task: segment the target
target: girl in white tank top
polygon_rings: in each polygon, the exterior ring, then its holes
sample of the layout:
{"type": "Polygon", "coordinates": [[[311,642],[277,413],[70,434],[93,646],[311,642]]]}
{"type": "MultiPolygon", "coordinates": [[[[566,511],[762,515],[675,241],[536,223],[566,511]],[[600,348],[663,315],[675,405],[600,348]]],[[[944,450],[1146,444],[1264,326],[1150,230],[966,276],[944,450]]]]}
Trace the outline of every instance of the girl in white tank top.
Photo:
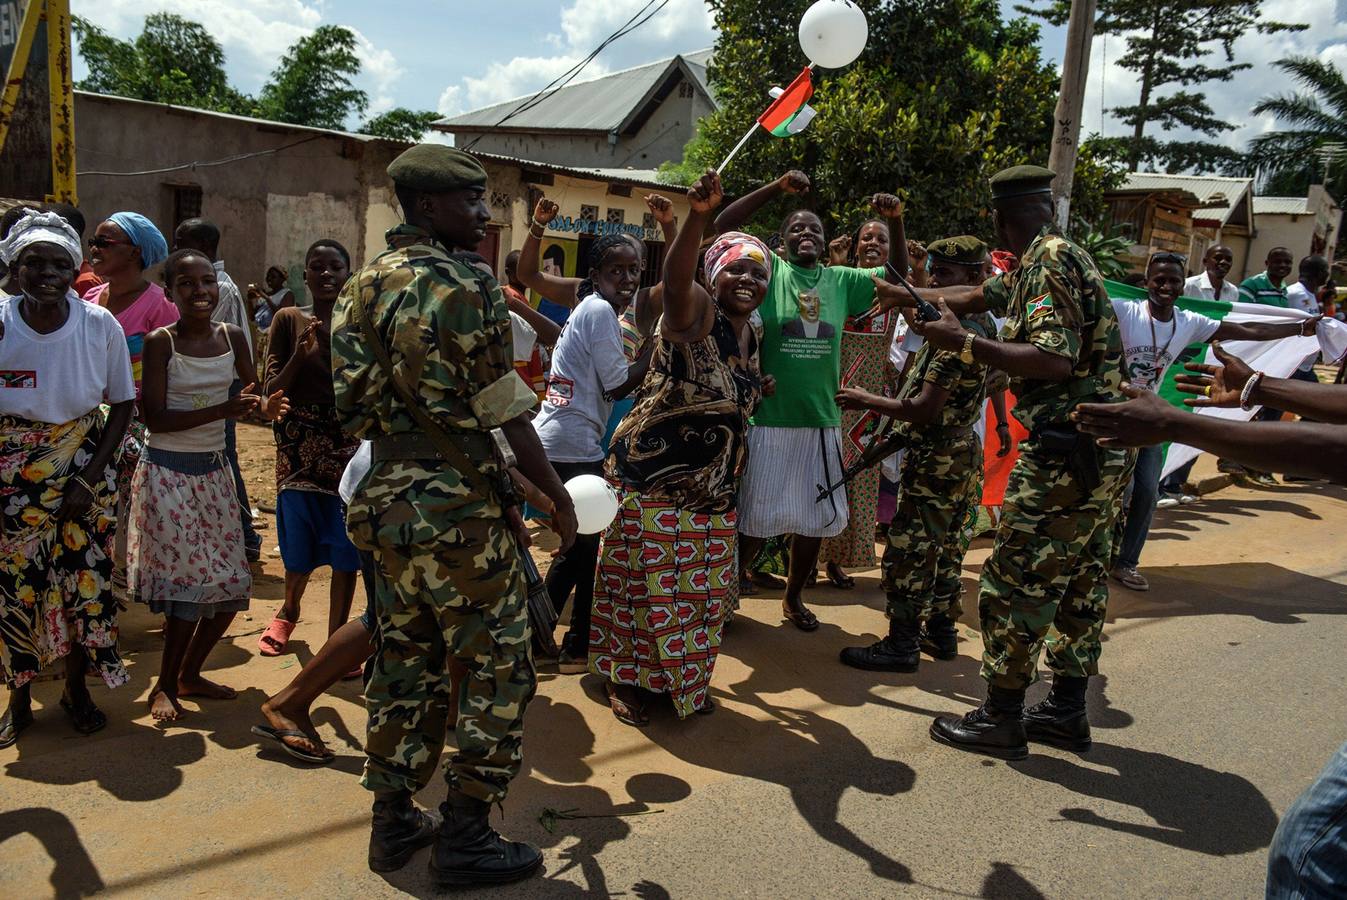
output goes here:
{"type": "Polygon", "coordinates": [[[219,297],[212,261],[196,251],[178,251],[168,258],[163,271],[169,294],[181,314],[178,322],[149,334],[144,344],[141,409],[152,436],[132,480],[128,549],[130,595],[165,617],[165,643],[159,678],[148,699],[154,719],[175,719],[184,713],[179,698],[234,699],[234,689],[206,680],[200,672],[206,658],[239,611],[248,608],[252,574],[245,555],[241,518],[233,476],[225,457],[225,419],[238,419],[256,410],[273,419],[284,415],[289,406],[281,393],[265,398],[254,393],[256,368],[240,328],[210,321],[219,297]],[[230,386],[237,376],[245,386],[242,393],[230,399],[230,386]]]}

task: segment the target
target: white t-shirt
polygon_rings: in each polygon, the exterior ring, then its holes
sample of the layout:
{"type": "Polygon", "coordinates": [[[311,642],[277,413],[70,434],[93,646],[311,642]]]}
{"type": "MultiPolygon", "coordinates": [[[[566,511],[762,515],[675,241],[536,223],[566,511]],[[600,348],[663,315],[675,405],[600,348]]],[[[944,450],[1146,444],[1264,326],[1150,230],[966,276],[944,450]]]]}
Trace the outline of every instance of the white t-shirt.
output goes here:
{"type": "Polygon", "coordinates": [[[610,303],[594,293],[576,306],[563,327],[552,357],[552,367],[547,379],[547,389],[540,413],[532,423],[551,462],[593,462],[603,459],[601,443],[612,405],[603,394],[620,386],[628,377],[628,362],[624,354],[617,314],[610,303]]]}
{"type": "Polygon", "coordinates": [[[526,363],[531,359],[534,347],[537,341],[537,332],[527,321],[514,312],[510,312],[512,328],[513,360],[518,363],[526,363]]]}
{"type": "Polygon", "coordinates": [[[61,424],[83,417],[104,402],[113,404],[136,398],[126,337],[113,314],[103,307],[82,301],[72,291],[68,296],[70,312],[64,326],[49,334],[38,334],[25,323],[19,311],[20,297],[0,298],[0,413],[52,424],[61,424]]]}
{"type": "Polygon", "coordinates": [[[1115,300],[1112,302],[1119,325],[1124,354],[1123,374],[1126,381],[1141,389],[1155,390],[1168,367],[1189,344],[1207,342],[1220,327],[1220,321],[1174,307],[1172,320],[1167,322],[1152,319],[1149,301],[1115,300]]]}
{"type": "MultiPolygon", "coordinates": [[[[1290,308],[1300,310],[1312,315],[1319,315],[1323,311],[1316,297],[1300,282],[1296,281],[1287,285],[1286,296],[1290,308]]],[[[1306,372],[1311,371],[1319,356],[1313,356],[1300,365],[1299,371],[1306,372]]]]}
{"type": "Polygon", "coordinates": [[[368,472],[372,464],[372,443],[367,440],[362,440],[344,470],[339,483],[338,493],[343,503],[349,505],[360,483],[368,472]]]}
{"type": "Polygon", "coordinates": [[[1215,290],[1208,274],[1204,271],[1185,280],[1183,295],[1188,297],[1229,302],[1236,302],[1240,299],[1238,285],[1228,279],[1223,282],[1219,298],[1215,294],[1215,290]]]}

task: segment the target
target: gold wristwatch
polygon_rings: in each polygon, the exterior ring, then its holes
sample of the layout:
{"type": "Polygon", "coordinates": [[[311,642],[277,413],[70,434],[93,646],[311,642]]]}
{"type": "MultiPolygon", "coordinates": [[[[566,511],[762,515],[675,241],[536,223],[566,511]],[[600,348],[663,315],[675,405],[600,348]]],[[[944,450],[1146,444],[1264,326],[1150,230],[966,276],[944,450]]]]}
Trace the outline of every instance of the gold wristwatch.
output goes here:
{"type": "Polygon", "coordinates": [[[962,349],[959,354],[960,361],[966,364],[972,364],[975,362],[973,352],[973,347],[975,336],[971,331],[967,333],[962,349]]]}

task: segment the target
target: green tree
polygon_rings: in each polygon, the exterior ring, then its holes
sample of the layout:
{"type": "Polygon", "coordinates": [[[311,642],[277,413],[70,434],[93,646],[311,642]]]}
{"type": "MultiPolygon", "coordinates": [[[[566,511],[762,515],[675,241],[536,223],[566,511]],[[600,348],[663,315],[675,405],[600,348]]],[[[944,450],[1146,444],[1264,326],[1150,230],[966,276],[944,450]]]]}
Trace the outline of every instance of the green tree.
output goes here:
{"type": "Polygon", "coordinates": [[[398,107],[370,119],[361,125],[358,132],[410,143],[419,142],[433,122],[441,117],[438,113],[431,111],[418,112],[402,107],[398,107]]]}
{"type": "MultiPolygon", "coordinates": [[[[817,116],[802,134],[784,140],[757,133],[725,172],[726,190],[739,194],[793,167],[809,173],[815,188],[805,200],[833,231],[852,228],[870,214],[865,199],[876,191],[897,191],[907,202],[908,234],[927,240],[964,232],[992,238],[987,179],[1002,167],[1028,162],[1046,164],[1057,90],[1056,70],[1039,56],[1037,27],[1025,20],[1002,22],[996,0],[858,0],[870,23],[869,44],[859,60],[842,70],[818,70],[814,99],[817,116]]],[[[663,178],[684,185],[707,167],[716,166],[767,104],[771,84],[785,85],[806,62],[797,43],[797,26],[808,0],[710,0],[720,34],[709,74],[721,105],[701,122],[680,163],[664,167],[663,178]]],[[[776,229],[787,200],[779,208],[767,208],[753,225],[761,232],[776,229]]]]}
{"type": "Polygon", "coordinates": [[[1311,183],[1322,182],[1336,198],[1347,196],[1347,79],[1336,65],[1311,57],[1299,56],[1278,61],[1275,66],[1306,90],[1302,93],[1272,95],[1262,98],[1251,111],[1253,115],[1274,114],[1278,127],[1253,139],[1248,147],[1248,161],[1255,174],[1264,179],[1268,192],[1303,196],[1311,183]]]}
{"type": "Polygon", "coordinates": [[[299,40],[288,49],[258,98],[258,112],[263,118],[321,128],[344,129],[349,118],[361,116],[369,102],[366,93],[354,87],[352,79],[361,71],[361,62],[356,54],[357,38],[349,28],[325,24],[299,40]]]}
{"type": "MultiPolygon", "coordinates": [[[[1135,172],[1143,162],[1169,170],[1212,171],[1230,166],[1232,155],[1228,148],[1202,141],[1167,142],[1147,134],[1147,130],[1165,132],[1184,128],[1212,138],[1235,127],[1214,114],[1203,92],[1186,89],[1211,82],[1226,82],[1251,64],[1234,62],[1234,42],[1251,31],[1260,34],[1304,30],[1306,25],[1268,21],[1260,13],[1265,0],[1099,0],[1095,31],[1096,35],[1125,35],[1127,49],[1117,65],[1136,74],[1139,94],[1137,103],[1109,110],[1132,129],[1125,155],[1129,169],[1135,172]]],[[[1044,7],[1017,5],[1017,10],[1039,16],[1056,25],[1064,24],[1069,16],[1070,0],[1048,0],[1044,7]]]]}
{"type": "Polygon", "coordinates": [[[76,85],[80,89],[150,101],[232,112],[251,112],[251,100],[229,86],[224,70],[225,54],[219,43],[200,25],[170,13],[155,13],[146,18],[141,34],[131,42],[115,38],[82,17],[72,16],[72,29],[79,42],[79,52],[89,69],[89,76],[76,85]]]}

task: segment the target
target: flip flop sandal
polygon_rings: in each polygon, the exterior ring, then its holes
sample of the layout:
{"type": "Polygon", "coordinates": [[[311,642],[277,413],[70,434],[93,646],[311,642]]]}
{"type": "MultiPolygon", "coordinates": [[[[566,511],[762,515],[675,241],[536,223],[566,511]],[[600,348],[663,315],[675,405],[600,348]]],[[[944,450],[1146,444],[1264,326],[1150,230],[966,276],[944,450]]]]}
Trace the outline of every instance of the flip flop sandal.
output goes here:
{"type": "Polygon", "coordinates": [[[609,692],[608,697],[610,707],[616,719],[626,725],[638,728],[644,727],[650,722],[644,713],[644,709],[639,706],[634,706],[621,699],[613,693],[609,692]]]}
{"type": "Polygon", "coordinates": [[[364,674],[364,665],[362,664],[357,666],[342,676],[342,680],[350,680],[362,678],[364,674]]]}
{"type": "Polygon", "coordinates": [[[856,583],[854,578],[844,573],[836,575],[831,571],[826,571],[827,580],[836,588],[842,590],[850,590],[855,588],[856,583]]]}
{"type": "Polygon", "coordinates": [[[259,637],[258,644],[260,655],[266,657],[276,657],[284,654],[288,645],[288,641],[297,623],[282,620],[277,617],[272,619],[264,633],[259,637]]]}
{"type": "Polygon", "coordinates": [[[277,742],[285,752],[296,759],[313,764],[327,764],[333,761],[335,754],[320,755],[311,753],[286,742],[284,738],[298,738],[321,744],[315,737],[298,730],[290,729],[276,729],[269,726],[255,725],[250,728],[252,734],[277,742]]]}
{"type": "Polygon", "coordinates": [[[702,705],[695,710],[696,715],[710,715],[716,711],[716,705],[713,699],[708,696],[702,705]]]}
{"type": "Polygon", "coordinates": [[[16,743],[20,734],[34,722],[34,718],[30,712],[28,718],[16,726],[11,711],[7,710],[0,718],[0,749],[6,748],[16,743]]]}
{"type": "Polygon", "coordinates": [[[741,578],[739,585],[739,593],[741,597],[752,596],[758,594],[758,588],[755,582],[750,578],[741,578]]]}
{"type": "Polygon", "coordinates": [[[783,617],[801,631],[808,632],[816,631],[820,625],[819,621],[815,615],[807,609],[801,612],[793,612],[787,609],[783,608],[783,617]]]}
{"type": "Polygon", "coordinates": [[[107,724],[107,717],[92,701],[86,706],[76,707],[63,697],[60,701],[60,706],[66,713],[76,731],[83,735],[90,735],[105,728],[107,724]]]}

